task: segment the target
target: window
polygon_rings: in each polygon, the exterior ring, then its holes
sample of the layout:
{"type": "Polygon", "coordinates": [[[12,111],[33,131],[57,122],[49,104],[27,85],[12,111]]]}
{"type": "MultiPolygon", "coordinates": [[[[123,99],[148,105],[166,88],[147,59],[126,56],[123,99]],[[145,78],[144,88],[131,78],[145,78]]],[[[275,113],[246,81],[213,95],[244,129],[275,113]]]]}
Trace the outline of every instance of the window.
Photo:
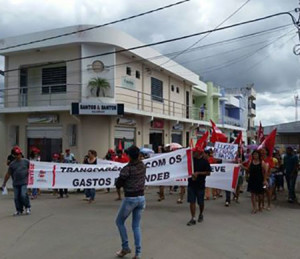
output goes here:
{"type": "Polygon", "coordinates": [[[151,92],[152,100],[158,101],[159,102],[163,102],[163,82],[161,80],[151,77],[151,92]]]}
{"type": "Polygon", "coordinates": [[[42,68],[42,94],[61,93],[65,93],[66,91],[66,66],[61,66],[63,67],[58,67],[42,68]]]}
{"type": "Polygon", "coordinates": [[[69,146],[76,146],[77,144],[77,125],[75,124],[70,124],[72,125],[68,125],[68,130],[69,142],[69,146]]]}
{"type": "Polygon", "coordinates": [[[130,67],[126,67],[126,74],[130,76],[131,76],[131,68],[130,67]]]}
{"type": "Polygon", "coordinates": [[[171,91],[174,92],[174,85],[171,85],[171,91]]]}
{"type": "Polygon", "coordinates": [[[136,78],[139,79],[140,79],[140,71],[137,70],[136,73],[136,78]]]}
{"type": "Polygon", "coordinates": [[[176,91],[179,95],[179,87],[176,87],[176,91]]]}

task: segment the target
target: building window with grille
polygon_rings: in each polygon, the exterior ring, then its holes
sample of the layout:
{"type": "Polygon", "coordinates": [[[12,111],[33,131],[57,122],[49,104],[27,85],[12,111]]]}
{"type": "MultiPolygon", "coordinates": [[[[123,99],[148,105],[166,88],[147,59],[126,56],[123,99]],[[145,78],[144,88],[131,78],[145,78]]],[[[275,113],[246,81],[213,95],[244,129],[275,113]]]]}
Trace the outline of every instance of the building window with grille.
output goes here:
{"type": "Polygon", "coordinates": [[[163,102],[163,82],[161,80],[151,77],[151,94],[152,100],[160,102],[163,102]]]}
{"type": "Polygon", "coordinates": [[[179,95],[179,87],[176,87],[176,91],[179,95]]]}
{"type": "Polygon", "coordinates": [[[61,66],[59,67],[50,67],[42,68],[42,94],[61,93],[66,93],[66,66],[61,66]]]}
{"type": "Polygon", "coordinates": [[[126,67],[126,74],[130,76],[131,76],[132,70],[131,72],[131,67],[126,67]]]}
{"type": "Polygon", "coordinates": [[[171,85],[171,91],[174,92],[174,85],[171,85]]]}

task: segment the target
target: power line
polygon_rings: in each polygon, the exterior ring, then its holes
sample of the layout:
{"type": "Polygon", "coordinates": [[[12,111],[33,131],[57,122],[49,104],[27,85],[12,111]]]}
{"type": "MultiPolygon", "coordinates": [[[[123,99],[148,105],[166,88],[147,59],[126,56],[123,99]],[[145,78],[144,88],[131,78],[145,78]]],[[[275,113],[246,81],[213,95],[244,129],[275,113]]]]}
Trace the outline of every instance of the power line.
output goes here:
{"type": "Polygon", "coordinates": [[[231,60],[222,65],[213,66],[204,71],[201,72],[203,73],[209,73],[214,71],[223,69],[240,62],[245,60],[254,55],[258,52],[274,43],[278,40],[284,37],[285,37],[293,31],[290,31],[286,33],[277,38],[273,41],[256,50],[255,52],[249,54],[249,53],[240,57],[236,59],[231,60]]]}
{"type": "MultiPolygon", "coordinates": [[[[236,10],[229,16],[219,24],[215,27],[215,29],[219,28],[221,26],[227,21],[231,18],[237,13],[252,0],[248,0],[245,2],[236,10]]],[[[179,53],[174,57],[172,59],[174,60],[181,55],[198,44],[200,42],[210,35],[213,32],[211,32],[205,35],[197,41],[191,45],[190,46],[179,53]]],[[[167,61],[161,64],[161,66],[167,64],[170,60],[167,61]]]]}
{"type": "MultiPolygon", "coordinates": [[[[290,24],[286,24],[288,25],[284,25],[275,27],[261,31],[256,32],[224,40],[200,46],[193,48],[186,52],[184,53],[186,54],[193,51],[197,51],[208,48],[226,44],[238,42],[240,40],[247,40],[248,38],[252,38],[271,33],[278,31],[276,30],[281,30],[287,27],[292,25],[290,24]]],[[[154,56],[149,58],[146,60],[144,58],[136,59],[132,61],[124,62],[122,63],[105,66],[108,70],[110,68],[122,66],[143,61],[151,61],[158,59],[165,56],[170,56],[170,55],[178,53],[182,51],[174,51],[176,52],[172,52],[162,55],[154,56]]],[[[78,73],[84,70],[80,69],[80,70],[68,71],[68,75],[78,73]]],[[[19,78],[19,75],[6,75],[6,78],[19,78]]],[[[174,66],[178,66],[182,64],[187,63],[191,60],[187,62],[180,62],[182,63],[166,67],[169,68],[174,66]]],[[[222,55],[224,53],[218,53],[218,55],[222,55]]],[[[32,77],[32,76],[29,78],[40,78],[38,77],[32,77]]],[[[261,44],[267,41],[265,41],[258,43],[261,44]]],[[[257,43],[258,44],[253,44],[253,46],[259,44],[257,43]]],[[[114,79],[113,77],[111,80],[114,79]]],[[[230,51],[225,52],[226,53],[230,51]]]]}
{"type": "Polygon", "coordinates": [[[89,28],[84,29],[71,32],[58,35],[45,38],[24,43],[14,45],[2,48],[0,48],[0,50],[5,50],[9,49],[28,45],[32,44],[46,41],[56,39],[62,37],[68,36],[79,33],[96,29],[110,25],[122,22],[136,18],[143,16],[169,8],[191,1],[192,0],[183,0],[169,5],[163,6],[159,8],[153,9],[149,11],[145,12],[135,15],[124,18],[114,21],[99,25],[93,26],[89,28]]]}
{"type": "MultiPolygon", "coordinates": [[[[88,59],[92,58],[97,57],[105,56],[113,54],[122,53],[130,51],[154,46],[182,40],[190,38],[197,36],[206,34],[211,32],[220,31],[236,27],[243,25],[261,21],[279,16],[286,15],[290,16],[294,22],[295,19],[290,13],[286,12],[280,12],[282,13],[278,13],[250,20],[234,24],[218,28],[196,33],[183,36],[166,40],[161,41],[148,44],[141,45],[125,49],[123,49],[115,51],[110,51],[105,53],[101,53],[93,55],[65,60],[64,63],[71,62],[88,59]]],[[[14,68],[16,69],[11,69],[3,71],[6,72],[4,73],[21,70],[19,69],[21,68],[14,68]]],[[[63,63],[61,61],[59,62],[49,62],[48,65],[59,64],[63,63]]],[[[32,68],[35,67],[41,67],[45,65],[46,64],[40,65],[29,66],[32,68]]]]}

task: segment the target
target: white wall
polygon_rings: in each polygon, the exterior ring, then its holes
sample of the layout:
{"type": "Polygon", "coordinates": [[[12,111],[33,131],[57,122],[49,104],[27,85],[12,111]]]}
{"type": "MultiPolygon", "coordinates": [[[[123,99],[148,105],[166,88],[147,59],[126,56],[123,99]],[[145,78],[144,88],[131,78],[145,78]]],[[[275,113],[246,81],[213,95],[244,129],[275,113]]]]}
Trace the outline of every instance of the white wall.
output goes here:
{"type": "MultiPolygon", "coordinates": [[[[29,89],[28,94],[28,105],[41,106],[49,105],[50,97],[53,98],[60,99],[62,100],[52,102],[52,105],[66,105],[66,99],[71,100],[78,100],[80,96],[80,86],[81,80],[80,61],[76,61],[67,63],[67,94],[53,94],[49,97],[49,94],[42,94],[41,85],[42,87],[41,67],[29,69],[28,86],[29,89]],[[29,87],[41,87],[33,89],[29,87]]],[[[38,51],[34,50],[31,51],[13,54],[6,58],[5,69],[7,70],[19,68],[23,66],[46,64],[50,62],[57,62],[80,57],[80,46],[71,45],[67,47],[43,49],[38,51]]],[[[19,98],[19,90],[17,89],[20,85],[20,71],[12,71],[14,72],[9,72],[6,78],[6,87],[8,96],[6,97],[7,107],[14,107],[18,106],[19,98]]],[[[70,104],[71,101],[67,103],[70,104]]]]}
{"type": "MultiPolygon", "coordinates": [[[[98,77],[107,79],[110,84],[110,88],[106,92],[106,96],[114,97],[115,87],[115,67],[113,67],[106,69],[102,72],[97,73],[93,71],[91,66],[94,61],[98,60],[102,62],[106,66],[110,66],[115,64],[115,54],[108,55],[86,59],[83,59],[81,64],[82,74],[82,101],[89,101],[89,102],[102,100],[104,98],[97,98],[92,96],[90,90],[87,85],[90,79],[98,77]]],[[[98,45],[85,43],[81,47],[81,56],[83,57],[95,55],[103,53],[116,51],[113,46],[102,45],[96,44],[98,45]]]]}

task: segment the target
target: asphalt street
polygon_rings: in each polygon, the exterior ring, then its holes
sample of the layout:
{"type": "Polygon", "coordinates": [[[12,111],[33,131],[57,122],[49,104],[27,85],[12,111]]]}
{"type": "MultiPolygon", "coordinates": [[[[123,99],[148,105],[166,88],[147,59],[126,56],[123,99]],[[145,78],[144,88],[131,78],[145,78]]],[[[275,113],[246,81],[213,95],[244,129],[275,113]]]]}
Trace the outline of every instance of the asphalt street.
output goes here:
{"type": "MultiPolygon", "coordinates": [[[[274,202],[270,212],[266,211],[252,215],[249,194],[242,193],[239,204],[232,202],[231,207],[224,207],[224,198],[206,201],[205,213],[203,222],[189,228],[186,224],[190,218],[188,203],[176,204],[178,194],[166,195],[166,200],[158,203],[156,194],[157,188],[151,188],[146,191],[147,206],[142,219],[142,230],[143,242],[142,246],[143,258],[148,259],[162,259],[173,258],[177,259],[204,258],[273,258],[296,259],[300,258],[300,204],[288,204],[286,200],[286,193],[280,193],[278,201],[274,202]]],[[[96,195],[96,203],[90,204],[82,200],[84,194],[71,193],[69,198],[58,199],[50,193],[42,193],[37,200],[32,200],[32,215],[26,216],[13,217],[14,207],[12,191],[6,196],[0,196],[0,227],[1,231],[0,258],[46,258],[73,259],[92,258],[115,258],[115,252],[120,249],[120,240],[114,221],[121,201],[114,201],[116,197],[115,191],[109,194],[99,191],[96,195]]],[[[131,248],[133,248],[133,236],[130,228],[131,218],[127,223],[129,233],[131,248]]]]}

